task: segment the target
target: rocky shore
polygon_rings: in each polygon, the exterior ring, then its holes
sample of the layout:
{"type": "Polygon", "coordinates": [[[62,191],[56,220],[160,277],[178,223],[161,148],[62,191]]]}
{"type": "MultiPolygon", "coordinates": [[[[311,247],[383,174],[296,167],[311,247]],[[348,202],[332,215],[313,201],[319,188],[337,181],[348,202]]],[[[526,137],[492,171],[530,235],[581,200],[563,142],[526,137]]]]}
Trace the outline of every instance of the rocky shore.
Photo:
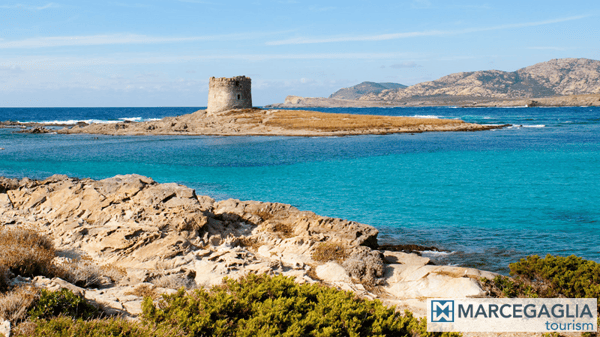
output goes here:
{"type": "MultiPolygon", "coordinates": [[[[92,124],[80,123],[54,131],[61,134],[143,135],[177,135],[250,136],[339,136],[373,134],[412,133],[435,131],[477,131],[495,129],[504,126],[474,124],[452,119],[400,117],[342,114],[325,113],[312,111],[290,110],[237,109],[211,114],[203,110],[175,117],[167,117],[157,121],[137,122],[123,122],[107,124],[92,124]]],[[[2,122],[0,127],[25,128],[18,132],[40,133],[51,132],[46,127],[65,126],[32,123],[2,122]]]]}
{"type": "Polygon", "coordinates": [[[272,108],[282,108],[323,107],[416,107],[439,106],[481,107],[557,107],[600,106],[600,94],[587,94],[585,95],[574,95],[532,98],[504,98],[494,97],[460,96],[440,95],[408,97],[396,100],[370,100],[366,98],[356,99],[344,99],[313,97],[287,96],[284,103],[273,104],[266,106],[272,108]]]}
{"type": "Polygon", "coordinates": [[[479,297],[487,295],[479,281],[482,277],[493,278],[495,274],[470,268],[433,265],[430,260],[417,254],[386,250],[391,247],[379,247],[377,240],[378,230],[371,226],[347,220],[325,217],[284,204],[234,200],[217,201],[207,196],[198,196],[193,189],[177,184],[160,184],[149,178],[137,175],[124,175],[97,181],[56,176],[41,180],[0,178],[0,229],[30,228],[51,237],[58,252],[59,263],[76,261],[105,272],[92,283],[75,285],[58,278],[37,277],[31,280],[14,274],[12,284],[32,284],[38,287],[53,289],[67,288],[81,295],[110,314],[121,314],[133,318],[141,313],[142,295],[135,290],[142,286],[156,293],[171,293],[180,287],[205,287],[221,283],[224,277],[238,278],[250,273],[293,276],[299,283],[320,283],[351,291],[364,298],[378,298],[386,304],[413,311],[418,316],[424,315],[426,299],[436,297],[479,297]]]}

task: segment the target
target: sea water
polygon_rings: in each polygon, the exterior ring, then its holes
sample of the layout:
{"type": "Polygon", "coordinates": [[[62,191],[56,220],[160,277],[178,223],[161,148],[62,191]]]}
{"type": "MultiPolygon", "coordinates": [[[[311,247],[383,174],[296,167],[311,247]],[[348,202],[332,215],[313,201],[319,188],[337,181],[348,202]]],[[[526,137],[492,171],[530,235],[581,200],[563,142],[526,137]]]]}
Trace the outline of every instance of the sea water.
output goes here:
{"type": "MultiPolygon", "coordinates": [[[[336,113],[452,118],[484,124],[513,124],[505,129],[477,132],[447,132],[339,137],[281,137],[127,136],[37,134],[16,134],[14,129],[0,129],[0,176],[42,178],[55,174],[101,179],[119,174],[135,173],[151,177],[158,182],[175,182],[195,188],[198,194],[209,195],[219,200],[229,198],[287,203],[321,215],[348,219],[372,225],[379,229],[379,243],[415,244],[439,247],[446,252],[425,252],[435,263],[467,266],[507,273],[508,264],[531,254],[575,255],[600,262],[600,107],[553,108],[467,108],[435,107],[430,108],[319,108],[314,110],[336,113]]],[[[142,121],[193,112],[201,108],[60,108],[0,109],[0,120],[74,123],[81,121],[110,123],[125,120],[142,121]]]]}

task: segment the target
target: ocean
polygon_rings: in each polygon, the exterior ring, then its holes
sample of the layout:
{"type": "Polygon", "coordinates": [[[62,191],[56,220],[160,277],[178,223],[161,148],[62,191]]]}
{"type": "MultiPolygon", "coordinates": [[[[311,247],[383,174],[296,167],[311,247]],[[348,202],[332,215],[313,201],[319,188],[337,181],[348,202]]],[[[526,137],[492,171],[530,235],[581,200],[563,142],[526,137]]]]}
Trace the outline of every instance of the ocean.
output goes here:
{"type": "MultiPolygon", "coordinates": [[[[502,108],[408,107],[404,108],[320,108],[311,110],[338,113],[455,118],[483,124],[514,124],[504,129],[479,132],[446,132],[338,137],[270,137],[136,136],[17,134],[10,128],[0,130],[0,176],[42,178],[55,174],[101,179],[119,174],[135,173],[151,177],[158,182],[176,182],[196,189],[197,193],[211,196],[219,200],[230,198],[286,203],[322,215],[358,221],[379,228],[379,243],[414,244],[439,247],[445,252],[425,252],[435,263],[473,267],[508,274],[508,264],[532,254],[577,255],[600,263],[600,107],[545,108],[502,108]]],[[[194,112],[202,107],[184,108],[0,108],[0,120],[75,123],[79,121],[111,123],[125,120],[142,121],[194,112]]]]}

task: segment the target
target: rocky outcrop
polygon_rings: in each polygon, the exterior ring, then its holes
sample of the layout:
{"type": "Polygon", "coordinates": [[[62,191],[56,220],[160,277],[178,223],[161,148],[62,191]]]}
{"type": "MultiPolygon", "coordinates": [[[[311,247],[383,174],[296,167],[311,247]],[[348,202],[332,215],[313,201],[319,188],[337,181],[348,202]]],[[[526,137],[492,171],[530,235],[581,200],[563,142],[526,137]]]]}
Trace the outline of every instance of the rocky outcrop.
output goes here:
{"type": "Polygon", "coordinates": [[[408,87],[379,90],[353,90],[354,87],[342,89],[328,98],[314,98],[294,96],[288,96],[283,104],[273,104],[272,107],[282,108],[289,107],[371,107],[406,106],[534,106],[531,101],[538,101],[540,106],[600,106],[600,61],[595,60],[570,58],[552,60],[510,72],[493,70],[455,73],[433,81],[419,83],[408,87]]]}
{"type": "Polygon", "coordinates": [[[546,97],[560,95],[600,94],[600,61],[585,59],[556,59],[517,70],[513,72],[507,72],[495,70],[455,73],[433,81],[420,83],[403,89],[387,90],[377,94],[368,94],[361,96],[360,100],[371,101],[375,100],[396,101],[412,97],[439,96],[454,96],[489,97],[509,99],[520,98],[546,97]]]}
{"type": "Polygon", "coordinates": [[[368,82],[366,81],[351,87],[340,89],[328,97],[331,99],[336,99],[353,100],[357,99],[366,94],[376,94],[380,93],[385,90],[392,89],[402,89],[408,86],[396,83],[382,83],[368,82]]]}
{"type": "Polygon", "coordinates": [[[104,270],[117,270],[121,275],[100,280],[94,288],[81,288],[60,279],[39,278],[20,281],[51,289],[68,288],[97,303],[109,313],[119,313],[134,316],[140,313],[141,297],[139,286],[156,293],[168,293],[178,286],[208,286],[219,284],[224,277],[238,278],[249,273],[281,274],[295,277],[297,282],[319,282],[354,292],[367,298],[378,298],[387,303],[410,309],[422,316],[425,312],[425,300],[429,297],[453,297],[486,296],[477,280],[481,277],[493,277],[492,273],[466,268],[431,265],[429,259],[413,254],[378,250],[376,228],[348,220],[325,217],[284,204],[229,199],[218,202],[207,196],[197,196],[194,190],[177,184],[160,184],[149,178],[137,175],[125,175],[102,180],[80,179],[56,176],[39,181],[24,178],[19,181],[0,178],[0,226],[35,228],[51,236],[62,260],[69,261],[84,259],[104,270]],[[332,246],[343,259],[327,257],[332,246]]]}

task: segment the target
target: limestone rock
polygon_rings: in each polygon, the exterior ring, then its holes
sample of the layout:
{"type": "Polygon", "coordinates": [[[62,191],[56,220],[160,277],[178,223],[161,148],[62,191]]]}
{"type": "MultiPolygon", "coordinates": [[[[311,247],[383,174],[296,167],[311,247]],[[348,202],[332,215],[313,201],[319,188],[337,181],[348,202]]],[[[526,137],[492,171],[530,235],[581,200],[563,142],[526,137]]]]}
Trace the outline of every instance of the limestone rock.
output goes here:
{"type": "Polygon", "coordinates": [[[328,263],[321,265],[316,268],[316,273],[318,277],[324,281],[332,283],[344,282],[345,283],[352,283],[350,276],[344,267],[334,262],[328,262],[328,263]]]}
{"type": "Polygon", "coordinates": [[[3,335],[5,336],[3,337],[10,337],[11,335],[11,325],[10,321],[8,321],[0,320],[0,336],[3,335]]]}
{"type": "Polygon", "coordinates": [[[558,95],[600,94],[600,61],[585,59],[566,58],[568,59],[557,59],[540,63],[512,72],[493,70],[457,73],[446,76],[434,81],[424,82],[405,88],[386,90],[379,93],[369,93],[362,96],[358,100],[371,101],[377,100],[396,101],[412,97],[444,96],[458,96],[508,98],[546,97],[558,95]]]}
{"type": "Polygon", "coordinates": [[[0,179],[6,193],[0,193],[0,221],[11,226],[34,228],[52,236],[63,262],[84,257],[103,273],[105,282],[94,282],[100,289],[78,287],[60,279],[13,277],[11,285],[30,284],[54,290],[65,288],[85,297],[107,313],[135,317],[140,314],[142,297],[136,287],[143,286],[158,294],[172,292],[179,288],[208,287],[220,284],[225,277],[237,279],[252,273],[291,276],[298,282],[318,282],[354,292],[364,298],[378,298],[391,305],[400,305],[423,315],[425,299],[432,297],[464,297],[485,295],[478,282],[481,277],[494,278],[494,274],[467,268],[429,265],[429,259],[413,254],[376,250],[378,230],[370,226],[347,220],[325,217],[284,204],[230,199],[216,202],[211,197],[197,196],[192,189],[177,184],[158,184],[149,178],[136,175],[124,175],[98,181],[55,176],[39,181],[25,178],[20,181],[0,179]],[[324,243],[333,243],[345,247],[347,258],[339,263],[315,261],[312,256],[317,247],[324,243]]]}

